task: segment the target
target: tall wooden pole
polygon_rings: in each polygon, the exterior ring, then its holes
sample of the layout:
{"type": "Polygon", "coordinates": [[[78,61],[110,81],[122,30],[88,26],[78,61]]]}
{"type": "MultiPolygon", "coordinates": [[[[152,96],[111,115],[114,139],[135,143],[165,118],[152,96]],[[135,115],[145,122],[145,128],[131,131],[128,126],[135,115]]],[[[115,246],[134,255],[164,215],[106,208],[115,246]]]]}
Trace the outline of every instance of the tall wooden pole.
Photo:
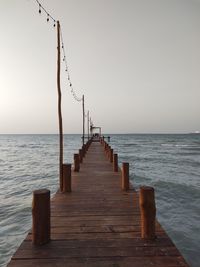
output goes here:
{"type": "Polygon", "coordinates": [[[90,137],[92,137],[92,127],[93,125],[91,117],[90,118],[90,137]]]}
{"type": "Polygon", "coordinates": [[[85,109],[84,98],[84,94],[82,98],[82,102],[83,116],[83,133],[82,140],[84,146],[85,141],[84,143],[85,133],[85,109]]]}
{"type": "Polygon", "coordinates": [[[90,132],[89,134],[90,125],[89,112],[89,111],[88,109],[87,115],[88,129],[88,142],[89,140],[90,132]]]}
{"type": "Polygon", "coordinates": [[[59,128],[59,145],[60,149],[59,154],[59,175],[60,185],[60,189],[62,192],[63,184],[63,178],[62,180],[63,174],[63,167],[62,169],[63,161],[63,129],[62,120],[61,101],[61,95],[60,76],[60,24],[58,20],[57,22],[57,80],[58,98],[58,110],[59,128]]]}

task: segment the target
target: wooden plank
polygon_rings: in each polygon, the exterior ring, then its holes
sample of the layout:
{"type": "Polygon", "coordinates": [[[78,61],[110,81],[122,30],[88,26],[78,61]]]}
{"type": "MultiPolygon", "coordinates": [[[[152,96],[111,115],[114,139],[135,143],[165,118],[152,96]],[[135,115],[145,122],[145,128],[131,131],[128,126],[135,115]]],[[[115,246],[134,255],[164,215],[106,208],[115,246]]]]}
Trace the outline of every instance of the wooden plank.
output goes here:
{"type": "Polygon", "coordinates": [[[84,258],[58,259],[60,258],[52,259],[37,259],[25,260],[27,259],[22,260],[12,261],[9,266],[11,267],[15,267],[17,261],[17,265],[21,267],[65,267],[63,266],[72,267],[128,267],[183,267],[188,267],[182,258],[182,257],[176,257],[165,256],[163,261],[163,257],[156,256],[158,257],[118,257],[98,258],[92,257],[94,258],[84,258]]]}
{"type": "MultiPolygon", "coordinates": [[[[144,240],[140,238],[136,238],[128,239],[124,238],[114,239],[91,239],[87,240],[83,239],[79,239],[79,240],[75,239],[67,240],[67,242],[58,240],[53,241],[46,245],[45,249],[51,248],[52,250],[54,247],[59,248],[67,248],[88,247],[124,247],[143,246],[150,247],[154,246],[156,247],[161,246],[165,246],[169,247],[174,245],[170,239],[167,236],[156,239],[156,241],[148,240],[144,240]]],[[[32,245],[31,241],[26,241],[28,242],[23,242],[20,248],[21,250],[36,249],[38,249],[32,245]]]]}
{"type": "Polygon", "coordinates": [[[63,266],[72,267],[87,266],[98,267],[96,266],[116,267],[120,266],[125,267],[186,267],[188,266],[179,252],[167,235],[160,224],[156,221],[156,233],[157,237],[154,241],[149,241],[141,239],[140,213],[139,206],[138,193],[132,188],[127,192],[121,191],[121,172],[113,172],[111,164],[105,156],[101,145],[97,141],[91,145],[86,157],[83,160],[80,171],[72,174],[72,192],[63,194],[58,191],[55,195],[51,202],[51,242],[43,246],[39,247],[34,246],[31,241],[32,237],[31,230],[24,241],[16,252],[8,266],[11,267],[31,267],[35,266],[39,267],[54,266],[59,267],[63,266]]]}
{"type": "Polygon", "coordinates": [[[30,259],[35,258],[39,259],[52,258],[80,258],[105,257],[103,258],[110,257],[138,257],[171,256],[179,256],[179,252],[174,246],[166,247],[155,247],[153,246],[149,247],[143,246],[133,247],[84,247],[68,248],[58,247],[54,246],[53,248],[49,247],[39,248],[33,248],[28,250],[24,250],[20,249],[16,252],[13,258],[15,260],[24,258],[25,259],[30,259]]]}

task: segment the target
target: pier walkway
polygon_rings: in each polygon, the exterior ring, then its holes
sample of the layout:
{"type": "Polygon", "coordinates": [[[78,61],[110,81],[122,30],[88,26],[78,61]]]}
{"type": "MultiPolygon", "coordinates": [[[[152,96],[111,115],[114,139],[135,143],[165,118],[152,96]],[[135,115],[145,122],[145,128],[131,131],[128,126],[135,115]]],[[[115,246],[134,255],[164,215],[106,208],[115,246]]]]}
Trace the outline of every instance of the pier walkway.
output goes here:
{"type": "Polygon", "coordinates": [[[50,267],[71,267],[88,266],[95,267],[99,266],[112,267],[184,267],[188,266],[179,252],[157,221],[156,224],[156,232],[157,238],[152,241],[148,241],[141,238],[140,221],[140,215],[138,195],[135,190],[131,189],[126,192],[121,190],[121,171],[117,172],[113,172],[112,165],[105,156],[103,146],[98,142],[93,141],[81,165],[80,172],[72,172],[72,193],[60,193],[59,190],[51,201],[51,242],[42,246],[36,246],[32,244],[31,231],[12,258],[9,267],[50,267]]]}

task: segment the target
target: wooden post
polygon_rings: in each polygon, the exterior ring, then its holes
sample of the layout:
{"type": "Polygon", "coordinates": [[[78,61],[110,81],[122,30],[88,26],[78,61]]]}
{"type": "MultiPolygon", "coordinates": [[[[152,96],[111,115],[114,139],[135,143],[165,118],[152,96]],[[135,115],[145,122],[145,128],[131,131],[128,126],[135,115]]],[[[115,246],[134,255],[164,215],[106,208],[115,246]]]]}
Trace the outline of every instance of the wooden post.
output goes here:
{"type": "Polygon", "coordinates": [[[113,149],[110,149],[110,161],[112,164],[113,160],[113,149]]]}
{"type": "Polygon", "coordinates": [[[33,192],[32,211],[32,241],[34,245],[42,245],[48,243],[50,240],[50,191],[46,189],[40,189],[42,190],[37,190],[33,192]]]}
{"type": "Polygon", "coordinates": [[[59,128],[59,144],[60,148],[59,157],[59,172],[60,188],[61,192],[62,190],[62,183],[63,171],[62,167],[63,163],[63,129],[62,120],[61,101],[62,95],[61,95],[60,76],[60,25],[58,20],[57,22],[57,81],[58,99],[58,110],[59,128]]]}
{"type": "Polygon", "coordinates": [[[145,239],[154,239],[156,238],[155,231],[156,208],[155,204],[154,189],[153,187],[143,186],[141,187],[140,188],[139,199],[141,215],[141,237],[145,239]]]}
{"type": "Polygon", "coordinates": [[[118,154],[114,154],[113,157],[113,170],[114,172],[118,172],[118,154]]]}
{"type": "Polygon", "coordinates": [[[129,163],[122,163],[122,190],[126,191],[129,190],[129,163]]]}
{"type": "Polygon", "coordinates": [[[87,115],[87,119],[88,133],[88,141],[89,143],[90,133],[89,131],[90,127],[90,122],[89,115],[89,111],[88,109],[87,115]]]}
{"type": "Polygon", "coordinates": [[[106,153],[108,160],[110,155],[110,150],[111,148],[108,144],[107,147],[106,153]]]}
{"type": "Polygon", "coordinates": [[[63,164],[63,188],[62,192],[64,193],[69,192],[71,192],[71,164],[63,164]]]}
{"type": "Polygon", "coordinates": [[[103,145],[104,147],[104,151],[106,151],[106,143],[105,141],[103,145]]]}
{"type": "Polygon", "coordinates": [[[82,106],[83,120],[83,133],[82,140],[84,146],[85,140],[85,109],[84,98],[84,94],[82,97],[82,106]]]}
{"type": "Polygon", "coordinates": [[[86,144],[82,145],[82,157],[85,157],[86,151],[86,145],[84,145],[86,144]]]}
{"type": "Polygon", "coordinates": [[[74,172],[79,172],[80,168],[79,154],[74,154],[74,172]]]}
{"type": "Polygon", "coordinates": [[[83,161],[83,156],[82,149],[79,149],[79,162],[82,163],[83,161]]]}

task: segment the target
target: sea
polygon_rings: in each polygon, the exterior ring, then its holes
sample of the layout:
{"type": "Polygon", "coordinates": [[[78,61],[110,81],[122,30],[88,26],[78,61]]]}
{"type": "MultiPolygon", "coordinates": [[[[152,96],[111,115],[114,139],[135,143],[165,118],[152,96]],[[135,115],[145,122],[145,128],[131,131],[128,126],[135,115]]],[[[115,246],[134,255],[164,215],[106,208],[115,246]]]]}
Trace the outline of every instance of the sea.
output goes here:
{"type": "MultiPolygon", "coordinates": [[[[105,134],[111,137],[110,144],[118,154],[120,166],[122,162],[129,162],[130,166],[130,180],[134,187],[138,190],[140,186],[145,185],[153,186],[155,190],[157,213],[157,218],[191,267],[200,267],[200,134],[119,134],[113,135],[105,134]]],[[[27,234],[31,227],[31,214],[32,192],[37,189],[46,188],[51,190],[52,197],[58,189],[58,162],[59,140],[58,135],[0,135],[0,267],[6,267],[12,256],[27,234]]],[[[64,161],[72,164],[73,154],[78,152],[81,145],[81,135],[64,135],[64,161]]]]}

